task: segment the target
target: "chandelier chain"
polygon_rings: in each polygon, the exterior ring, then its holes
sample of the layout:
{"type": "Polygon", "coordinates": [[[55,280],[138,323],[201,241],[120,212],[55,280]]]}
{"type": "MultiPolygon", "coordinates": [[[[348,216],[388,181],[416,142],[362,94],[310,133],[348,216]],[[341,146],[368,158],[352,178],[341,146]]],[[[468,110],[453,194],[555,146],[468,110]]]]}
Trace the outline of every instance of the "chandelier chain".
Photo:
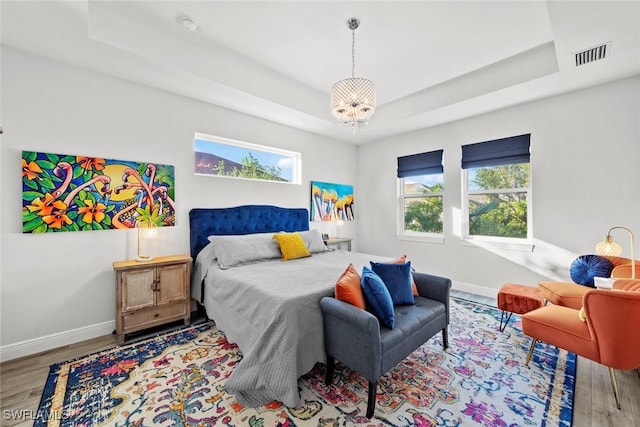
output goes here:
{"type": "Polygon", "coordinates": [[[355,76],[355,29],[353,29],[352,32],[352,78],[356,77],[355,76]]]}

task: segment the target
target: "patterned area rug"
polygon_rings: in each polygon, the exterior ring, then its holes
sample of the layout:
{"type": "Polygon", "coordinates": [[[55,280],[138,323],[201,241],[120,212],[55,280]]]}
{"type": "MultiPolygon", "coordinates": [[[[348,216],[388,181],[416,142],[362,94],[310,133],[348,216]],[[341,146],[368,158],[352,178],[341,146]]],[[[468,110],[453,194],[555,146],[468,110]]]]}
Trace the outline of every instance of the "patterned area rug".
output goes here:
{"type": "Polygon", "coordinates": [[[459,299],[452,299],[449,350],[442,351],[440,333],[416,351],[379,381],[375,416],[370,420],[366,419],[367,381],[338,362],[332,387],[324,384],[325,365],[319,364],[299,381],[302,403],[298,408],[287,408],[277,402],[255,409],[243,407],[224,390],[224,381],[241,358],[237,348],[211,323],[191,327],[52,366],[34,426],[252,426],[256,427],[289,426],[571,426],[576,359],[575,355],[538,343],[530,369],[523,366],[530,341],[520,331],[520,316],[514,315],[504,333],[499,332],[500,310],[459,299]]]}

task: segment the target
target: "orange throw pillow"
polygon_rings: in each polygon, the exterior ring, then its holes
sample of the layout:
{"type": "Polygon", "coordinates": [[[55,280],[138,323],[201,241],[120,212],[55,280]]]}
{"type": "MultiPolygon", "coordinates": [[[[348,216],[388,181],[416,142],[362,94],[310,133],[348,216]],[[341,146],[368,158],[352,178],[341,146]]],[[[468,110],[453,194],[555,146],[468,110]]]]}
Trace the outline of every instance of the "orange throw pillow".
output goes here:
{"type": "Polygon", "coordinates": [[[346,302],[364,310],[366,307],[363,293],[361,287],[361,278],[357,271],[351,263],[342,274],[338,280],[335,287],[335,295],[337,299],[346,302]]]}
{"type": "MultiPolygon", "coordinates": [[[[412,276],[411,278],[413,295],[415,296],[419,296],[418,289],[417,291],[417,286],[412,276]]],[[[407,262],[406,255],[402,255],[402,256],[393,261],[394,263],[403,264],[407,262]]]]}

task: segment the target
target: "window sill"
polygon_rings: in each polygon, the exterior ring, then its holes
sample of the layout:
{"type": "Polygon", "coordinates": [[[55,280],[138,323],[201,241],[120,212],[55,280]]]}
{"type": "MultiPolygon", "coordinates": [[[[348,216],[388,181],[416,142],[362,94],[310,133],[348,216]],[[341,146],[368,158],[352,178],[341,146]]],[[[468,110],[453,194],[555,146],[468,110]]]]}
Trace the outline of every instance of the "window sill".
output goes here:
{"type": "Polygon", "coordinates": [[[398,240],[411,241],[417,241],[427,243],[444,244],[445,240],[443,236],[433,236],[413,234],[412,235],[408,234],[398,234],[397,236],[398,240]]]}
{"type": "Polygon", "coordinates": [[[533,243],[526,241],[519,242],[515,242],[487,240],[466,238],[467,239],[462,239],[462,244],[465,246],[471,246],[489,249],[497,249],[510,251],[529,252],[533,252],[535,247],[533,243]]]}

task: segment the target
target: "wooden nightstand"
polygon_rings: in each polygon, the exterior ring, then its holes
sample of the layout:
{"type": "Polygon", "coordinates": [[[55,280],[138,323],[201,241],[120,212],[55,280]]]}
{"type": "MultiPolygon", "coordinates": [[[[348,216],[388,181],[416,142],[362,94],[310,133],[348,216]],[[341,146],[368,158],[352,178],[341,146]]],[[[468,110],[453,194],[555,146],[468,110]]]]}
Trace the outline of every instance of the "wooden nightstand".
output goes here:
{"type": "Polygon", "coordinates": [[[176,255],[155,258],[148,262],[139,262],[132,260],[113,262],[113,268],[116,273],[116,327],[117,341],[120,345],[124,340],[125,334],[181,319],[188,325],[190,321],[190,277],[192,258],[187,255],[176,255]]]}
{"type": "Polygon", "coordinates": [[[325,244],[330,248],[337,249],[344,249],[346,246],[346,250],[351,251],[351,246],[352,238],[344,237],[330,237],[329,239],[325,240],[325,244]]]}

